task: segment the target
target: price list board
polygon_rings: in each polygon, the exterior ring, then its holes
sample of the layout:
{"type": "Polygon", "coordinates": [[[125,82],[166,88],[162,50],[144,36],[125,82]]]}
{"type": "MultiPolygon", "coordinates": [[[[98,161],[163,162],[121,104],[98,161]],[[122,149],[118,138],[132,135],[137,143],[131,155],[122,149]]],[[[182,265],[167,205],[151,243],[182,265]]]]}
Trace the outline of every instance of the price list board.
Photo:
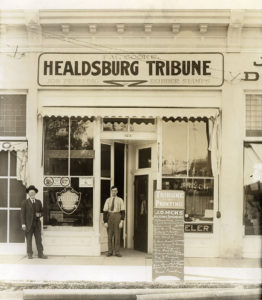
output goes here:
{"type": "Polygon", "coordinates": [[[152,279],[154,280],[159,277],[175,277],[181,280],[184,280],[184,208],[185,196],[184,191],[156,190],[154,197],[154,208],[153,231],[153,254],[152,279]]]}

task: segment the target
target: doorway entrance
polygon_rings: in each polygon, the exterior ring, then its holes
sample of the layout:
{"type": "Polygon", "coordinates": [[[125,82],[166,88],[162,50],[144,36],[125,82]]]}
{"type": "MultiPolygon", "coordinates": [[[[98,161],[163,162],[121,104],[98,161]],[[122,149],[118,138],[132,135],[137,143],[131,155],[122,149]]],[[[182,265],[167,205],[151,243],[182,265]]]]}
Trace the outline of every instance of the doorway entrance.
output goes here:
{"type": "MultiPolygon", "coordinates": [[[[150,222],[150,216],[152,212],[152,202],[149,206],[148,199],[152,199],[153,189],[153,182],[156,178],[157,166],[156,154],[157,148],[157,142],[150,140],[122,140],[113,138],[111,139],[101,139],[101,214],[106,198],[110,196],[110,188],[113,184],[118,187],[118,196],[124,199],[126,216],[123,229],[121,235],[121,247],[133,249],[147,253],[150,249],[149,244],[150,242],[149,237],[151,229],[148,227],[150,222]]],[[[100,237],[102,234],[103,246],[101,249],[106,252],[106,232],[101,228],[100,237]]]]}

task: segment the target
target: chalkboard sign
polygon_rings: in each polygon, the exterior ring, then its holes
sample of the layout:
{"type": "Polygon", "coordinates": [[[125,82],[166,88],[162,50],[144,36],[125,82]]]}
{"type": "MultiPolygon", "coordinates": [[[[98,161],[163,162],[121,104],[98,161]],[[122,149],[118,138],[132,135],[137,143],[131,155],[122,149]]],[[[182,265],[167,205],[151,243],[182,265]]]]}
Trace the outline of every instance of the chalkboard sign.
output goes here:
{"type": "Polygon", "coordinates": [[[152,279],[154,280],[158,277],[174,276],[181,280],[184,280],[184,197],[185,199],[184,191],[177,191],[163,190],[155,192],[153,230],[153,258],[152,279]]]}

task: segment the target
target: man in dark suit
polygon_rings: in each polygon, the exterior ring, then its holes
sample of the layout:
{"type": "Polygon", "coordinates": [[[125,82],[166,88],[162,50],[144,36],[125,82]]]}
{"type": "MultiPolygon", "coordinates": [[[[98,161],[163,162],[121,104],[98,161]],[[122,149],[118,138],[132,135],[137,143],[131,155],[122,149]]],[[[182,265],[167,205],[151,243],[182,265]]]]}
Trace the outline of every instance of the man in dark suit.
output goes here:
{"type": "Polygon", "coordinates": [[[25,232],[26,239],[27,243],[27,254],[29,259],[33,259],[32,242],[32,237],[34,233],[38,253],[38,257],[43,259],[47,259],[47,256],[43,254],[43,248],[41,234],[41,223],[40,218],[43,214],[41,201],[35,198],[35,196],[38,190],[35,186],[31,185],[26,189],[26,191],[30,197],[22,202],[21,209],[21,214],[22,228],[25,232]]]}

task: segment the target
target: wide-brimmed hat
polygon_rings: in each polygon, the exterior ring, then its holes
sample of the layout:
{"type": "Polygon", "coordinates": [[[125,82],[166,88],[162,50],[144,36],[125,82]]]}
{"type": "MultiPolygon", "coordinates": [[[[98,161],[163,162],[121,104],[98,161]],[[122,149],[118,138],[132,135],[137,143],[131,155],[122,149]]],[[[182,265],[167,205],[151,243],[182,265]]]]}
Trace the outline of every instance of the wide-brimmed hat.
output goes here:
{"type": "Polygon", "coordinates": [[[27,193],[31,190],[33,190],[37,193],[38,193],[38,189],[33,185],[31,185],[26,189],[26,193],[27,193]]]}

